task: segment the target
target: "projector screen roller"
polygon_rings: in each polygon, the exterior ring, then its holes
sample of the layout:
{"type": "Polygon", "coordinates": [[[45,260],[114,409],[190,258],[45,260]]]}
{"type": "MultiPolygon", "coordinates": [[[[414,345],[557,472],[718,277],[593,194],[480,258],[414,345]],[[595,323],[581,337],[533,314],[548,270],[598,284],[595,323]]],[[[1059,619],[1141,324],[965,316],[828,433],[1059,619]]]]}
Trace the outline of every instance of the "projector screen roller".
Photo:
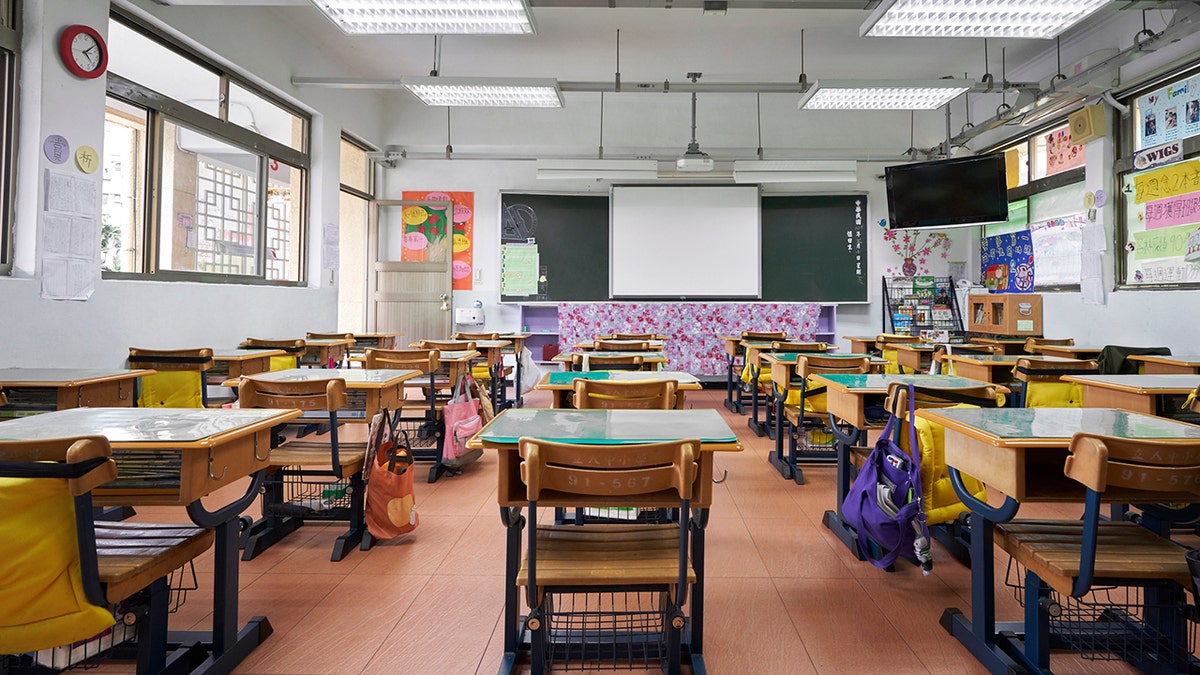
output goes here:
{"type": "Polygon", "coordinates": [[[759,298],[761,294],[760,201],[758,186],[691,186],[685,187],[619,186],[612,189],[611,211],[610,286],[612,298],[759,298]]]}

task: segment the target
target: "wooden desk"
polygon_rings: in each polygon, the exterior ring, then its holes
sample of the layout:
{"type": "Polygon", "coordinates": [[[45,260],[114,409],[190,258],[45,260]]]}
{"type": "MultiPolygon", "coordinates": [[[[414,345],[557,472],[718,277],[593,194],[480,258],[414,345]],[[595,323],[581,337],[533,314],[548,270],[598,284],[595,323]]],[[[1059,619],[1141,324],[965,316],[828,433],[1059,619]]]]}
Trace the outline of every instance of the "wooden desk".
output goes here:
{"type": "Polygon", "coordinates": [[[571,372],[545,372],[534,389],[549,390],[552,394],[552,408],[569,408],[569,393],[573,391],[575,380],[580,379],[616,381],[674,380],[678,383],[675,408],[684,409],[686,391],[697,391],[702,389],[701,383],[694,375],[681,371],[609,371],[571,372]]]}
{"type": "MultiPolygon", "coordinates": [[[[255,374],[249,378],[266,381],[328,380],[338,378],[345,379],[348,405],[338,412],[339,418],[349,422],[369,423],[377,413],[384,409],[392,411],[399,410],[404,404],[404,383],[421,375],[420,371],[399,369],[316,369],[299,368],[255,374]]],[[[225,386],[238,386],[239,380],[225,381],[225,386]]],[[[324,411],[318,411],[323,419],[327,419],[324,411]]]]}
{"type": "MultiPolygon", "coordinates": [[[[842,518],[841,508],[849,489],[852,472],[849,446],[869,443],[868,426],[880,428],[882,420],[868,419],[866,412],[868,406],[882,407],[890,385],[895,382],[918,386],[951,389],[977,387],[986,383],[961,377],[942,375],[818,374],[811,377],[813,381],[826,386],[826,406],[829,413],[829,427],[838,442],[837,455],[837,486],[835,509],[824,512],[823,522],[847,547],[859,560],[866,560],[858,544],[856,532],[842,518]],[[848,433],[837,425],[838,418],[853,429],[848,433]]],[[[1007,388],[997,386],[997,390],[1008,392],[1007,388]]]]}
{"type": "MultiPolygon", "coordinates": [[[[772,411],[768,406],[768,419],[764,422],[760,422],[758,414],[760,382],[761,372],[765,364],[763,357],[768,354],[776,343],[785,344],[811,344],[819,347],[811,352],[799,352],[825,355],[829,353],[829,349],[837,347],[818,342],[808,343],[790,340],[761,340],[741,339],[740,346],[744,354],[745,364],[749,366],[751,415],[748,420],[748,427],[759,436],[767,435],[771,436],[774,431],[773,419],[769,419],[772,411]]],[[[744,412],[744,400],[742,407],[744,412]]]]}
{"type": "Polygon", "coordinates": [[[138,408],[77,408],[0,423],[0,438],[24,440],[101,434],[110,440],[119,474],[118,480],[92,492],[97,505],[183,504],[195,525],[216,529],[214,567],[213,620],[212,631],[171,631],[170,644],[200,644],[210,655],[192,673],[228,673],[273,631],[267,617],[255,616],[238,630],[238,544],[240,528],[239,515],[257,498],[267,463],[272,427],[301,415],[299,411],[258,409],[254,410],[138,408]],[[207,510],[199,498],[251,474],[255,475],[242,496],[215,510],[207,510]],[[167,469],[145,469],[151,463],[167,469]]]}
{"type": "Polygon", "coordinates": [[[929,372],[933,354],[938,345],[930,343],[921,343],[907,344],[902,343],[893,345],[897,353],[897,364],[902,368],[909,368],[913,374],[929,372]]]}
{"type": "MultiPolygon", "coordinates": [[[[714,409],[658,411],[636,410],[583,410],[509,409],[495,418],[468,442],[468,448],[496,450],[498,454],[498,499],[502,522],[506,528],[506,569],[503,673],[514,672],[519,649],[529,647],[520,643],[521,622],[516,577],[522,553],[522,532],[525,521],[520,512],[528,503],[525,486],[520,477],[520,458],[517,448],[519,438],[525,436],[560,442],[618,444],[697,438],[701,441],[699,468],[693,487],[692,507],[702,509],[692,533],[692,562],[696,577],[689,603],[691,615],[690,630],[685,633],[683,649],[690,656],[693,672],[705,673],[703,661],[704,556],[707,510],[712,500],[713,452],[737,452],[742,449],[734,433],[714,409]]],[[[553,506],[625,506],[620,498],[580,498],[576,501],[553,506]]],[[[638,506],[678,507],[677,499],[660,504],[646,503],[638,506]]]]}
{"type": "Polygon", "coordinates": [[[363,356],[367,348],[386,349],[396,349],[400,338],[404,334],[400,332],[373,332],[365,333],[351,332],[354,342],[350,350],[352,355],[357,356],[363,356]]]}
{"type": "MultiPolygon", "coordinates": [[[[653,334],[653,338],[648,338],[652,341],[664,341],[670,339],[670,335],[665,335],[653,334]]],[[[594,339],[601,340],[629,339],[631,338],[617,338],[612,335],[597,335],[594,339]]]]}
{"type": "Polygon", "coordinates": [[[1157,355],[1131,355],[1126,358],[1141,363],[1143,374],[1200,374],[1200,355],[1173,355],[1169,356],[1157,355]]]}
{"type": "Polygon", "coordinates": [[[222,385],[227,380],[269,371],[271,358],[275,356],[286,356],[287,352],[283,350],[270,350],[222,349],[214,351],[214,365],[205,373],[207,385],[222,385]]]}
{"type": "Polygon", "coordinates": [[[849,341],[851,346],[850,351],[856,354],[871,354],[878,351],[875,349],[876,335],[870,336],[843,336],[843,339],[849,341]]]}
{"type": "Polygon", "coordinates": [[[32,413],[83,407],[133,407],[137,401],[136,379],[157,372],[149,369],[86,369],[64,368],[0,368],[0,388],[6,392],[9,400],[7,405],[0,408],[0,418],[32,413]]]}
{"type": "MultiPolygon", "coordinates": [[[[503,355],[504,349],[512,346],[512,342],[506,339],[491,340],[481,339],[461,340],[461,342],[474,343],[476,351],[476,359],[481,351],[486,360],[490,378],[490,395],[494,411],[505,408],[503,397],[503,355]]],[[[447,360],[444,355],[451,354],[459,354],[463,352],[451,351],[443,351],[441,360],[442,364],[451,364],[450,380],[452,385],[458,381],[459,373],[464,372],[459,368],[460,360],[447,360]]],[[[421,342],[414,342],[409,347],[421,348],[421,342]]]]}
{"type": "Polygon", "coordinates": [[[952,354],[947,354],[947,359],[954,364],[955,374],[960,377],[1008,386],[1016,380],[1012,372],[1018,358],[1040,361],[1066,361],[1070,360],[1059,357],[1033,356],[1020,354],[952,354]]]}
{"type": "Polygon", "coordinates": [[[612,351],[602,351],[590,350],[592,351],[572,352],[566,352],[555,355],[552,360],[556,362],[570,364],[572,360],[572,354],[577,353],[584,353],[590,356],[613,356],[617,357],[626,356],[643,356],[643,364],[653,364],[656,368],[667,362],[667,360],[663,353],[654,351],[644,352],[612,351]]]}
{"type": "Polygon", "coordinates": [[[1103,346],[1074,345],[1037,345],[1043,355],[1060,357],[1070,359],[1080,359],[1087,360],[1097,358],[1101,351],[1103,350],[1103,346]]]}
{"type": "Polygon", "coordinates": [[[972,337],[968,342],[985,345],[998,346],[1002,348],[1004,355],[1022,355],[1026,354],[1024,349],[1026,338],[983,337],[972,337]]]}
{"type": "Polygon", "coordinates": [[[341,339],[310,339],[305,341],[305,352],[300,356],[299,364],[325,368],[330,366],[344,363],[348,355],[350,347],[355,344],[355,340],[341,339]]]}
{"type": "MultiPolygon", "coordinates": [[[[649,351],[661,351],[665,348],[662,339],[644,341],[640,340],[595,338],[598,340],[603,340],[606,342],[618,347],[635,346],[644,342],[648,343],[649,351]]],[[[579,342],[574,345],[574,349],[582,351],[594,350],[595,346],[594,342],[579,342]]]]}
{"type": "MultiPolygon", "coordinates": [[[[1063,469],[1071,436],[1081,430],[1124,438],[1200,439],[1200,427],[1122,410],[1094,408],[1017,408],[991,409],[947,408],[918,410],[916,415],[945,426],[945,455],[957,495],[971,508],[971,560],[972,598],[970,619],[953,607],[944,612],[940,623],[992,672],[1006,672],[1013,666],[1021,673],[1030,667],[1021,655],[1023,623],[997,624],[995,613],[994,578],[994,524],[1013,519],[1021,502],[1082,502],[1085,490],[1082,485],[1064,476],[1063,469]],[[1005,494],[1005,502],[999,508],[977,500],[963,488],[960,472],[981,480],[991,489],[1005,494]]],[[[1104,492],[1105,501],[1122,502],[1128,499],[1118,489],[1104,492]]]]}
{"type": "Polygon", "coordinates": [[[1195,391],[1200,384],[1200,375],[1178,374],[1152,375],[1069,375],[1061,377],[1065,381],[1075,382],[1083,385],[1083,400],[1085,408],[1120,408],[1149,415],[1173,416],[1173,410],[1169,410],[1162,397],[1174,395],[1182,397],[1195,391]]]}

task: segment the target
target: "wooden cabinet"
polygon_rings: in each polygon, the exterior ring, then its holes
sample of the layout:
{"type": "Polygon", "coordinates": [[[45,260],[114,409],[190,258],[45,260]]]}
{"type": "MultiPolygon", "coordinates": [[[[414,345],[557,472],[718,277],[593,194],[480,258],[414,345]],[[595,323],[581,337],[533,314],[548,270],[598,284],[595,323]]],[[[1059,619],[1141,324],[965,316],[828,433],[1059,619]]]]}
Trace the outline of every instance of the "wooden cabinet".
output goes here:
{"type": "Polygon", "coordinates": [[[972,332],[1001,335],[1024,336],[1037,336],[1042,334],[1042,298],[1040,294],[983,294],[969,296],[968,307],[968,330],[972,332]]]}

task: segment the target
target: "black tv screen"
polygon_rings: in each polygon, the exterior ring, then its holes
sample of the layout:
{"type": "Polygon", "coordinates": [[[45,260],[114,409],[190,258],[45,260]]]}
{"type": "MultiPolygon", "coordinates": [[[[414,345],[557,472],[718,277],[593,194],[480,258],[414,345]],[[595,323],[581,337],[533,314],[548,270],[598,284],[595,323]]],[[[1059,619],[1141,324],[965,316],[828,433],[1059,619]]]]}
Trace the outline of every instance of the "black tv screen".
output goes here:
{"type": "Polygon", "coordinates": [[[892,166],[885,168],[890,229],[937,228],[1006,221],[1008,217],[1008,206],[1005,161],[1002,153],[892,166]]]}

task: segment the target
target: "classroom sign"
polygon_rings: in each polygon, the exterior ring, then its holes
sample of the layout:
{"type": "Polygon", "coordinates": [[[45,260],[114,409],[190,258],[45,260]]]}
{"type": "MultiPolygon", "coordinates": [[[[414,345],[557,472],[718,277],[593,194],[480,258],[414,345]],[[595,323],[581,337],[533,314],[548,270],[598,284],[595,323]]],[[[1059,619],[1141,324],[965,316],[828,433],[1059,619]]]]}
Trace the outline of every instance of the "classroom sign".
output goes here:
{"type": "Polygon", "coordinates": [[[446,219],[435,218],[441,222],[432,222],[418,213],[419,207],[412,207],[411,218],[407,208],[402,216],[405,224],[401,261],[416,262],[444,260],[447,250],[452,257],[453,290],[472,290],[474,273],[473,260],[473,234],[474,192],[404,191],[402,195],[403,200],[422,201],[448,201],[453,203],[452,211],[446,213],[446,219]]]}

